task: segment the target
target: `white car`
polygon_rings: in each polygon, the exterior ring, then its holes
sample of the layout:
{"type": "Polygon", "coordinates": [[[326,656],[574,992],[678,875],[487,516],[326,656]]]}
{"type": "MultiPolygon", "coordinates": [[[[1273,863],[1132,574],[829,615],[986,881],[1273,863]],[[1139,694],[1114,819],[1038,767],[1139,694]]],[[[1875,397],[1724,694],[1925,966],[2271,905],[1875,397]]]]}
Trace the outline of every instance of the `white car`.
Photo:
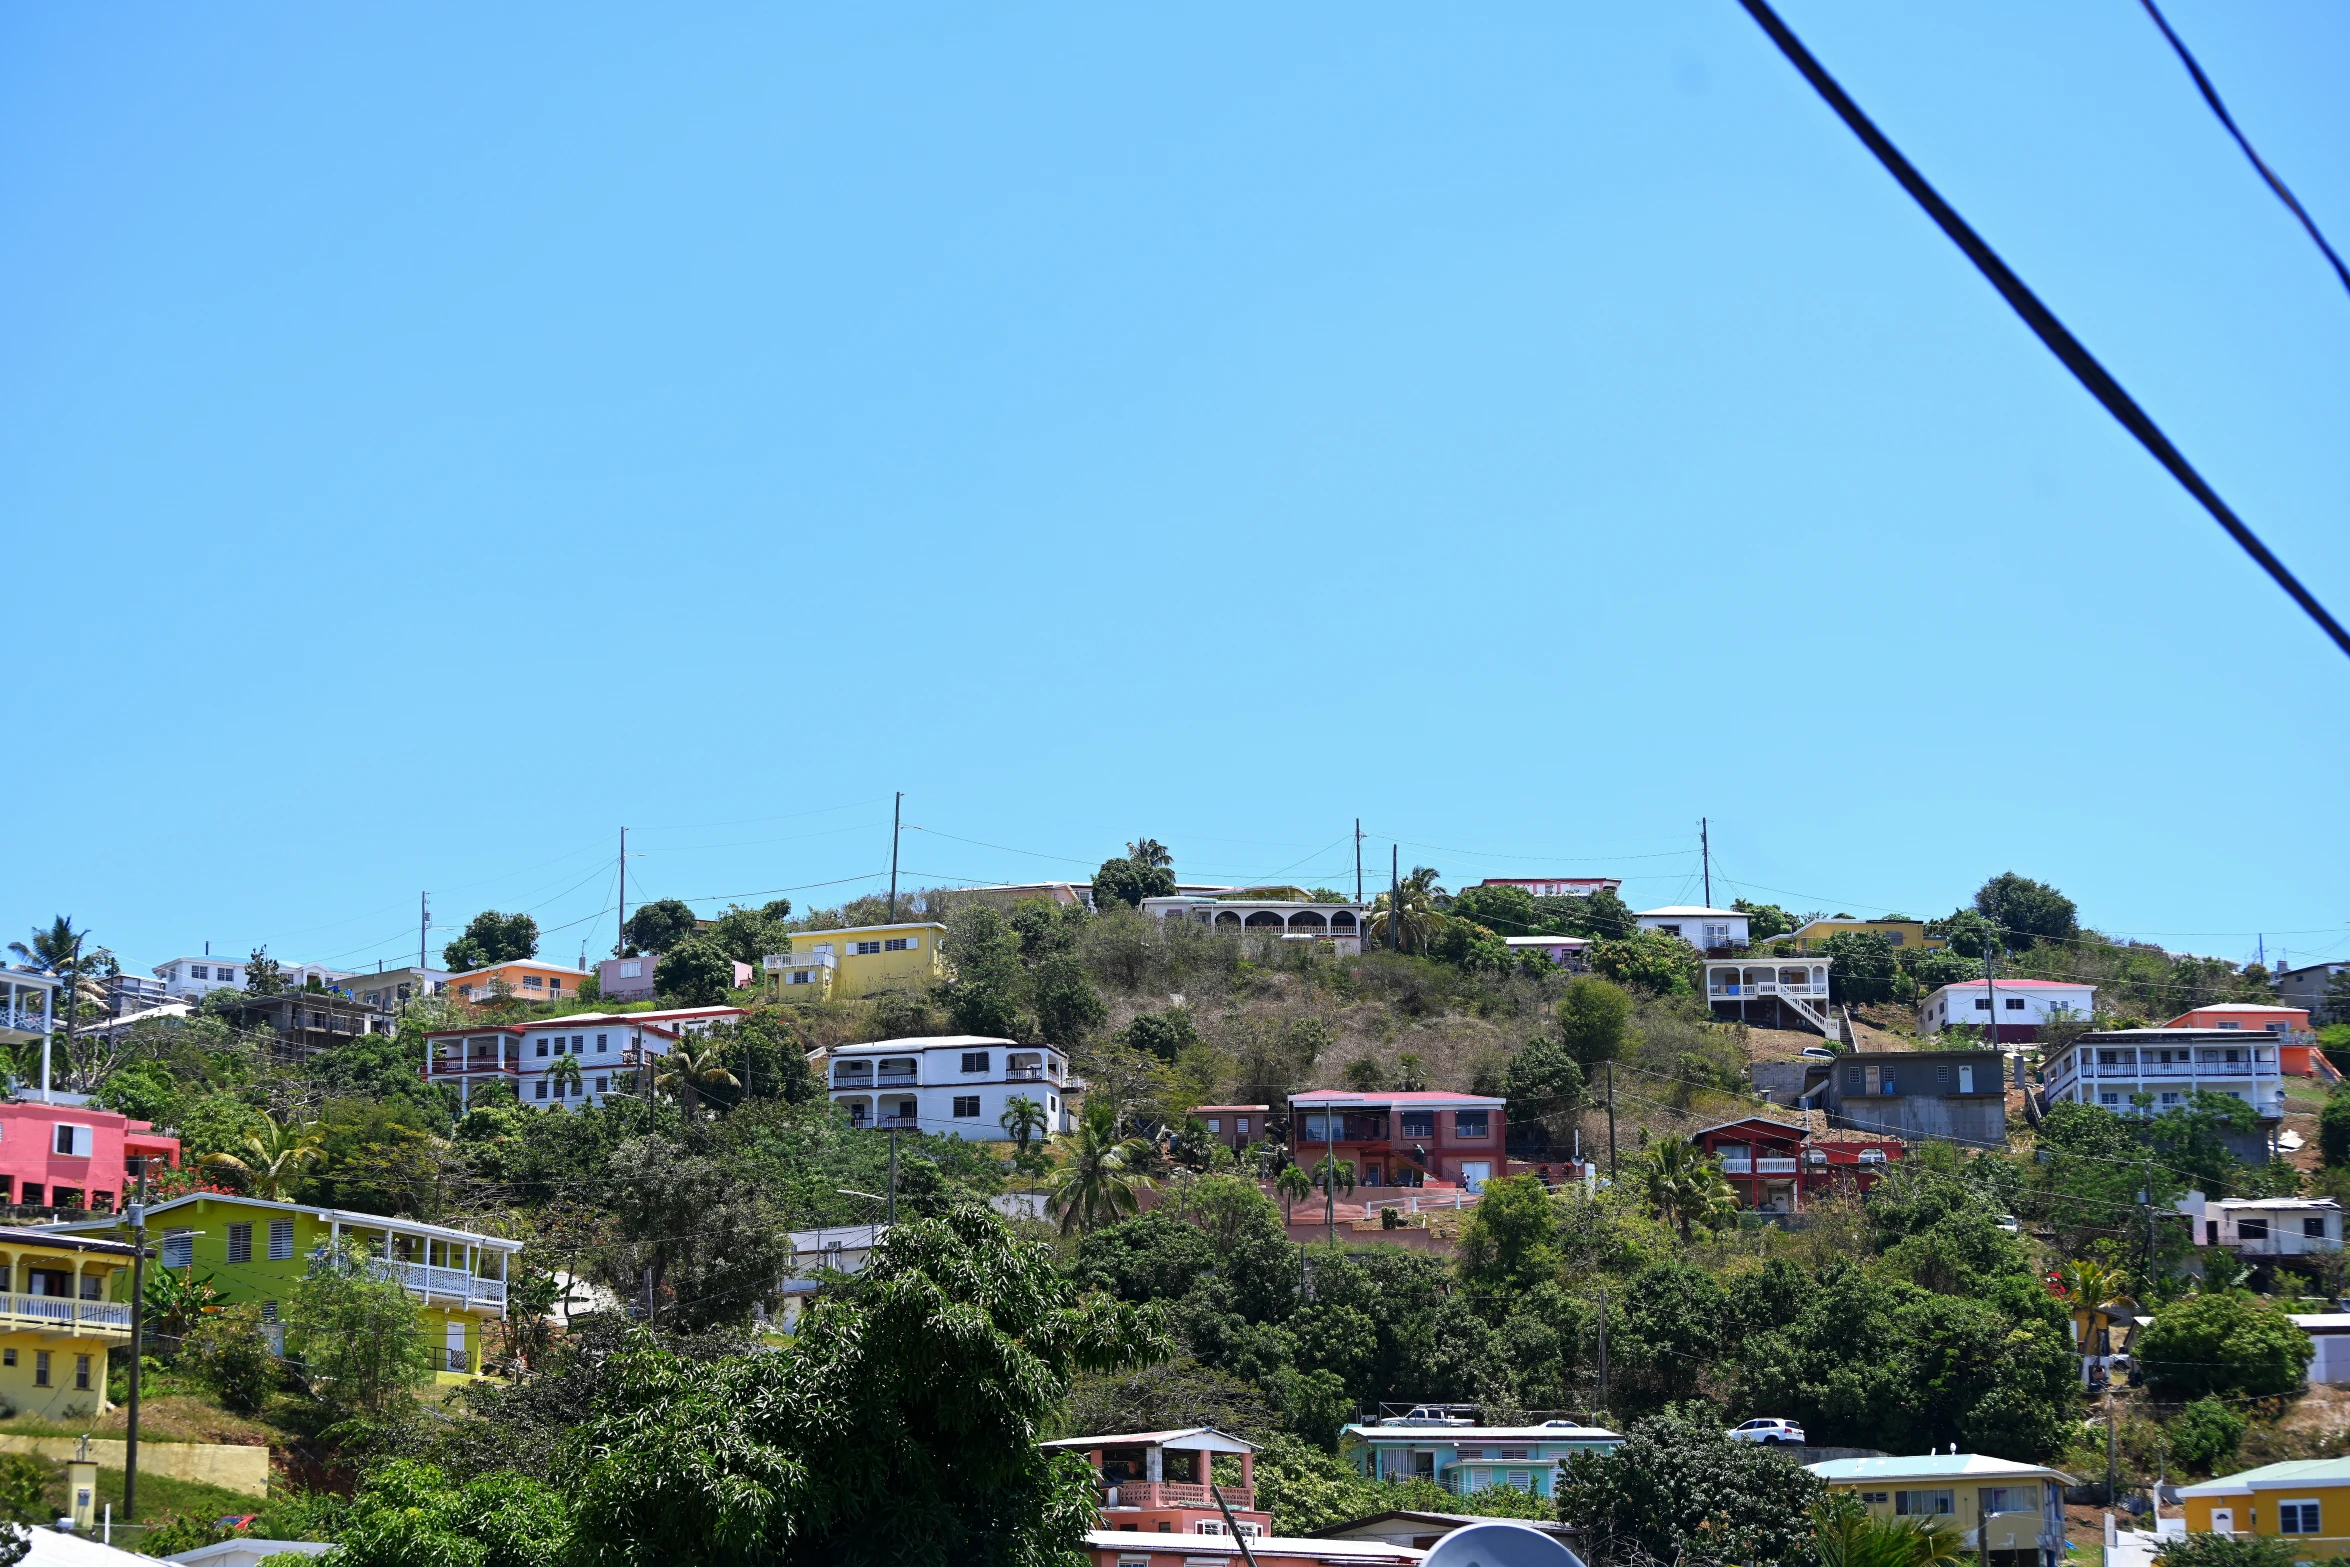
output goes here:
{"type": "Polygon", "coordinates": [[[1802,1445],[1807,1441],[1803,1428],[1786,1419],[1759,1418],[1750,1420],[1726,1433],[1730,1439],[1772,1445],[1784,1443],[1802,1445]]]}
{"type": "Polygon", "coordinates": [[[1433,1405],[1415,1407],[1403,1416],[1388,1417],[1378,1422],[1383,1426],[1466,1428],[1475,1426],[1475,1420],[1461,1417],[1457,1412],[1459,1406],[1433,1405]]]}
{"type": "Polygon", "coordinates": [[[2020,1234],[2020,1223],[2015,1215],[2003,1215],[1996,1222],[1996,1228],[2006,1233],[2013,1234],[2020,1234]]]}

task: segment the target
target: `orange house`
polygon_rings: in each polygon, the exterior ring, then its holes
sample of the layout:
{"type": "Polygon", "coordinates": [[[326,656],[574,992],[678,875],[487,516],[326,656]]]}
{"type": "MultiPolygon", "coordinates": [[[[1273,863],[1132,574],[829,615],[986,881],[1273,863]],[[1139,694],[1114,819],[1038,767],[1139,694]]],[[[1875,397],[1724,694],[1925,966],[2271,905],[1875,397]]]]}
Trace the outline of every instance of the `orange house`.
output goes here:
{"type": "Polygon", "coordinates": [[[2288,1075],[2312,1076],[2317,1073],[2308,1009],[2258,1004],[2221,1004],[2191,1010],[2163,1026],[2175,1028],[2192,1028],[2262,1032],[2278,1037],[2280,1071],[2288,1075]]]}
{"type": "Polygon", "coordinates": [[[509,961],[453,975],[446,981],[447,991],[469,1001],[485,1002],[493,999],[493,987],[501,982],[516,999],[538,1002],[558,1001],[577,997],[581,983],[589,977],[588,971],[533,959],[509,961]]]}

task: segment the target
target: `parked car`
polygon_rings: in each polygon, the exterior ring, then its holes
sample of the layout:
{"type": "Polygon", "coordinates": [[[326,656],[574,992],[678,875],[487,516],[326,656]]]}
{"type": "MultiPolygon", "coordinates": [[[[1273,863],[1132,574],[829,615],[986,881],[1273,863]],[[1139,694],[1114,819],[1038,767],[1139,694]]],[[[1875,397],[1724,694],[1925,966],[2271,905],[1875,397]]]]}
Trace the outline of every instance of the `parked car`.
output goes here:
{"type": "Polygon", "coordinates": [[[1462,1412],[1470,1406],[1444,1405],[1416,1406],[1404,1415],[1384,1418],[1379,1422],[1382,1426],[1441,1427],[1472,1427],[1475,1423],[1474,1418],[1465,1418],[1462,1412]]]}
{"type": "Polygon", "coordinates": [[[2003,1215],[1996,1222],[1996,1227],[2000,1230],[2010,1234],[2020,1234],[2020,1222],[2015,1215],[2003,1215]]]}
{"type": "Polygon", "coordinates": [[[1837,1054],[1834,1050],[1824,1047],[1806,1047],[1801,1050],[1800,1054],[1803,1058],[1832,1060],[1836,1058],[1837,1054]]]}
{"type": "Polygon", "coordinates": [[[1803,1428],[1788,1420],[1773,1418],[1759,1418],[1750,1420],[1726,1433],[1733,1440],[1753,1442],[1769,1445],[1788,1444],[1805,1444],[1806,1438],[1803,1428]]]}

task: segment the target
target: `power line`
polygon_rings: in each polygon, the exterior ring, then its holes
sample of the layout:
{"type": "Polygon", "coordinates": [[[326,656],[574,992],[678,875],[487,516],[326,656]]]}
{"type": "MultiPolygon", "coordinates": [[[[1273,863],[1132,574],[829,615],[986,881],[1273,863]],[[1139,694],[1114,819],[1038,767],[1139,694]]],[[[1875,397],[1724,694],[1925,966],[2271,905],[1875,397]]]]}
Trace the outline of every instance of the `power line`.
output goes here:
{"type": "Polygon", "coordinates": [[[2203,68],[2152,0],[2142,0],[2143,6],[2185,66],[2210,109],[2220,121],[2271,190],[2294,215],[2334,269],[2346,290],[2350,290],[2350,271],[2295,196],[2261,158],[2234,121],[2203,68]]]}
{"type": "Polygon", "coordinates": [[[2345,655],[2350,657],[2350,630],[2346,630],[2220,497],[2121,386],[1882,133],[1764,0],[1740,0],[1741,4],[1851,130],[1990,281],[2022,319],[2084,386],[2221,525],[2233,540],[2303,609],[2345,655]]]}

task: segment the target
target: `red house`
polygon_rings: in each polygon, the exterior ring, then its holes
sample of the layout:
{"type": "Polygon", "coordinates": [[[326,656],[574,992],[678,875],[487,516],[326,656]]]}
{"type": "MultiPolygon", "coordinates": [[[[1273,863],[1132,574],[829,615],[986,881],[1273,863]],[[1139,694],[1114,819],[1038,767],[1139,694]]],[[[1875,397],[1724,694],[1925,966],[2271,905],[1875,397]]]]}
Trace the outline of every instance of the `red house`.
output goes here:
{"type": "Polygon", "coordinates": [[[1206,1427],[1070,1438],[1039,1443],[1047,1451],[1082,1454],[1098,1473],[1103,1529],[1114,1533],[1144,1535],[1225,1536],[1225,1508],[1243,1533],[1262,1536],[1271,1534],[1270,1514],[1256,1508],[1253,1487],[1255,1445],[1206,1427]],[[1232,1483],[1218,1483],[1223,1505],[1211,1493],[1214,1459],[1225,1456],[1237,1474],[1232,1483]]]}
{"type": "Polygon", "coordinates": [[[178,1138],[154,1132],[153,1124],[97,1107],[34,1102],[0,1103],[0,1205],[105,1212],[117,1211],[122,1194],[136,1185],[125,1161],[143,1157],[176,1168],[181,1158],[178,1138]]]}
{"type": "Polygon", "coordinates": [[[1902,1157],[1905,1148],[1900,1139],[1835,1131],[1815,1132],[1799,1125],[1759,1116],[1703,1128],[1690,1139],[1716,1160],[1743,1208],[1774,1215],[1801,1212],[1808,1201],[1837,1192],[1864,1193],[1880,1179],[1889,1163],[1902,1157]]]}
{"type": "Polygon", "coordinates": [[[1492,1176],[1506,1173],[1504,1099],[1493,1097],[1433,1091],[1360,1093],[1334,1090],[1315,1090],[1290,1095],[1290,1153],[1295,1162],[1309,1170],[1327,1154],[1353,1167],[1356,1188],[1386,1186],[1416,1187],[1434,1181],[1457,1184],[1474,1193],[1492,1176]]]}

